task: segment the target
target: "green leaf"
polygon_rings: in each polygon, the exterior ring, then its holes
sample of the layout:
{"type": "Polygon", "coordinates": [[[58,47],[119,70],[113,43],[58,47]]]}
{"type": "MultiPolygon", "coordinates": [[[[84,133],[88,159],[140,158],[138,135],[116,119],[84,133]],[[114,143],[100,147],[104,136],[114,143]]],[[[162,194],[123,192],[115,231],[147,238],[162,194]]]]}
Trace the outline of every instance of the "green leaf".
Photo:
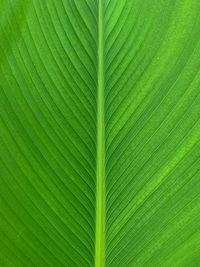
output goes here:
{"type": "Polygon", "coordinates": [[[200,0],[72,0],[0,0],[0,266],[7,267],[14,266],[71,266],[120,267],[139,266],[199,266],[200,258],[200,57],[200,0]]]}

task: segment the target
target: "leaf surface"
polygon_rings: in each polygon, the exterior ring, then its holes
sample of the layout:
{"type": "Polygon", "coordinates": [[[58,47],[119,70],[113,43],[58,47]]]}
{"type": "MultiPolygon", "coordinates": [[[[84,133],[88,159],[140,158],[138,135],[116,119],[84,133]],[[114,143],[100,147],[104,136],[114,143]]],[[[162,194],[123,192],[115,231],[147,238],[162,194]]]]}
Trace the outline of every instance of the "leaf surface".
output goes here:
{"type": "Polygon", "coordinates": [[[200,214],[200,73],[200,2],[196,0],[143,0],[43,0],[0,0],[0,241],[0,266],[93,266],[98,267],[109,266],[198,266],[200,259],[200,214]]]}

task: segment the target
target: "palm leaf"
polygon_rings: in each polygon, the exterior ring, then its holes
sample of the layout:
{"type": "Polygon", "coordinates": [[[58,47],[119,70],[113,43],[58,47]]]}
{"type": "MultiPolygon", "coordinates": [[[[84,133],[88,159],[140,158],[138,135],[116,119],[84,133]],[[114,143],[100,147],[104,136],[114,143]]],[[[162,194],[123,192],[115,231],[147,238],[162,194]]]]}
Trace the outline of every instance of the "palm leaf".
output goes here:
{"type": "Polygon", "coordinates": [[[0,7],[0,241],[0,266],[110,266],[199,266],[200,258],[200,142],[200,74],[200,2],[196,0],[56,0],[23,0],[0,0],[0,7]]]}

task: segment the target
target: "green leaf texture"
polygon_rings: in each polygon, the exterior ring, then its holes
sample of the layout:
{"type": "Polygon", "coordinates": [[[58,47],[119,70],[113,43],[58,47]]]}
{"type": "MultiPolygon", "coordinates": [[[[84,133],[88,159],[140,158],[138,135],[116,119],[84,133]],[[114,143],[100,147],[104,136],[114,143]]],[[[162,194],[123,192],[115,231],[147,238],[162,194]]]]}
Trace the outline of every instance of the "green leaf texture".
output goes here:
{"type": "Polygon", "coordinates": [[[57,267],[64,266],[127,267],[200,266],[200,45],[200,0],[13,0],[0,0],[0,267],[48,266],[57,267]]]}

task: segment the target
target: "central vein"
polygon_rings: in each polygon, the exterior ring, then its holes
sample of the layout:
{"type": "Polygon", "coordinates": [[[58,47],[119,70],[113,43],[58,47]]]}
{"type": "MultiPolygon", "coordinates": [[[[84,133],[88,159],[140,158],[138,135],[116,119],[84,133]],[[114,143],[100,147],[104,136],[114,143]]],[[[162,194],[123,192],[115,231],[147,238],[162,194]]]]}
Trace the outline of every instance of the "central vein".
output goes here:
{"type": "Polygon", "coordinates": [[[97,181],[96,192],[96,231],[95,254],[95,267],[104,267],[104,263],[105,259],[104,260],[105,248],[105,166],[104,162],[105,156],[105,152],[104,129],[104,83],[103,60],[103,13],[102,0],[99,0],[98,7],[98,67],[98,78],[97,101],[97,170],[96,177],[97,181]]]}

